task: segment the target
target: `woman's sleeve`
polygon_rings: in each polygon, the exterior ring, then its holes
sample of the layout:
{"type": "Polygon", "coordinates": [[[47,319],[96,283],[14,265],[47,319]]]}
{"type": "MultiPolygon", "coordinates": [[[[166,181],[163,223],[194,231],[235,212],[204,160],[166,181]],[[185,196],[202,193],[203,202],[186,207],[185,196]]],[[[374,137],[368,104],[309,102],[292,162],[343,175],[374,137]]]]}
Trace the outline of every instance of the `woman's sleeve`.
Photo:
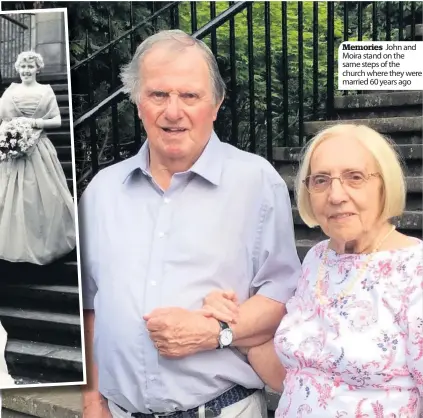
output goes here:
{"type": "Polygon", "coordinates": [[[49,90],[50,90],[48,94],[49,98],[47,106],[47,110],[46,114],[45,119],[51,119],[55,117],[60,116],[60,111],[57,100],[56,96],[51,85],[48,85],[49,90]]]}
{"type": "Polygon", "coordinates": [[[412,284],[409,288],[408,307],[406,310],[406,330],[407,334],[406,345],[406,352],[408,369],[413,378],[420,393],[420,396],[423,397],[423,261],[420,259],[414,271],[412,272],[413,276],[412,284]]]}

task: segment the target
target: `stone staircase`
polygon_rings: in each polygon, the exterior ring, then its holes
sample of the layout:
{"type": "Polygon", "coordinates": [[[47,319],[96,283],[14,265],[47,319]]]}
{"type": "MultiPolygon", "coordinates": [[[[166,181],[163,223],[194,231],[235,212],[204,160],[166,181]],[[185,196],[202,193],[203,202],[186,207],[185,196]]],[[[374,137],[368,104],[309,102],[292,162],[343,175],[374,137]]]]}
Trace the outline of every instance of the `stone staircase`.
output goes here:
{"type": "MultiPolygon", "coordinates": [[[[407,185],[407,200],[405,213],[393,222],[400,232],[421,238],[422,232],[422,128],[423,121],[422,112],[422,92],[408,91],[410,92],[374,93],[358,95],[340,96],[335,98],[335,109],[339,120],[311,122],[305,123],[305,134],[310,137],[329,125],[340,122],[365,124],[396,141],[398,151],[403,158],[407,185]]],[[[288,184],[293,204],[293,214],[298,252],[302,260],[310,248],[319,241],[326,238],[319,228],[310,229],[302,221],[295,206],[294,193],[294,182],[298,167],[298,161],[301,149],[296,147],[279,147],[274,150],[275,167],[288,184]]]]}
{"type": "MultiPolygon", "coordinates": [[[[81,382],[83,378],[83,369],[81,339],[81,324],[76,255],[76,250],[47,266],[38,266],[27,263],[10,263],[0,260],[1,289],[0,294],[0,320],[9,335],[6,350],[6,359],[10,372],[19,384],[70,382],[81,382]]],[[[40,75],[38,82],[51,84],[58,100],[62,119],[62,127],[46,132],[56,149],[68,180],[68,185],[73,196],[71,140],[68,93],[68,87],[66,74],[40,75]]],[[[4,80],[3,86],[9,85],[12,80],[4,80]]]]}

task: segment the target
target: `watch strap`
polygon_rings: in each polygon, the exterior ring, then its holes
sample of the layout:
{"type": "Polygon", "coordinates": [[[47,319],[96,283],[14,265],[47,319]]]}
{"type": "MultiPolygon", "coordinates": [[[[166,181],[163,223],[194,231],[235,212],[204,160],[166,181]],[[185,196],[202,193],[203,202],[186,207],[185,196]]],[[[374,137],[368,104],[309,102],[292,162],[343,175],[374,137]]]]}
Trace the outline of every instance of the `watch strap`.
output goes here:
{"type": "Polygon", "coordinates": [[[218,322],[220,326],[220,332],[218,338],[218,344],[217,349],[223,349],[224,347],[221,343],[220,339],[221,337],[221,332],[225,330],[230,328],[228,324],[229,323],[227,323],[223,321],[218,320],[218,322]]]}

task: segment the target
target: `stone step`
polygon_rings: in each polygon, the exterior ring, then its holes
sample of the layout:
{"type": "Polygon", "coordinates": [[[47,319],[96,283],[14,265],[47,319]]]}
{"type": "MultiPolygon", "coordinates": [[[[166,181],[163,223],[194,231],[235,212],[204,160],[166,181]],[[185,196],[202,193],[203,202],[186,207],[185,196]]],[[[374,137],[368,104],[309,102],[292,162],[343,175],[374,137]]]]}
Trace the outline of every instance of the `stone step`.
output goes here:
{"type": "Polygon", "coordinates": [[[73,196],[74,195],[77,193],[74,194],[73,178],[72,180],[72,178],[66,178],[66,180],[68,188],[73,196]]]}
{"type": "Polygon", "coordinates": [[[400,117],[422,116],[423,91],[406,91],[404,92],[385,93],[361,94],[357,95],[337,96],[334,100],[334,105],[338,118],[347,120],[356,119],[385,118],[400,117]]]}
{"type": "Polygon", "coordinates": [[[68,117],[70,112],[69,111],[69,106],[61,106],[60,108],[59,106],[61,116],[62,118],[67,117],[68,117]]]}
{"type": "MultiPolygon", "coordinates": [[[[391,219],[392,224],[396,226],[399,231],[407,235],[418,237],[422,237],[422,229],[423,227],[422,222],[423,214],[421,210],[419,211],[405,211],[402,216],[391,219]]],[[[294,207],[293,206],[292,211],[296,239],[300,241],[306,240],[319,241],[326,238],[325,236],[319,227],[310,228],[304,223],[299,214],[298,208],[294,207]]]]}
{"type": "MultiPolygon", "coordinates": [[[[404,211],[403,215],[399,217],[394,218],[392,222],[397,228],[405,231],[408,230],[422,230],[422,221],[423,215],[422,211],[404,211]]],[[[295,225],[302,225],[306,226],[301,218],[299,214],[298,208],[294,207],[292,209],[293,220],[295,225]]]]}
{"type": "MultiPolygon", "coordinates": [[[[296,175],[298,168],[298,162],[301,155],[302,147],[274,147],[273,152],[274,160],[276,168],[283,178],[296,175]]],[[[407,177],[419,177],[423,175],[422,170],[422,158],[423,144],[397,144],[396,149],[399,154],[405,162],[404,172],[407,177]]]]}
{"type": "Polygon", "coordinates": [[[78,274],[76,258],[76,250],[72,250],[69,254],[58,260],[48,265],[37,265],[30,263],[12,263],[4,260],[0,260],[0,274],[2,285],[51,285],[74,286],[78,286],[78,274]]]}
{"type": "MultiPolygon", "coordinates": [[[[22,416],[32,417],[34,416],[46,418],[78,418],[82,417],[82,395],[80,387],[54,387],[46,388],[9,390],[3,393],[3,404],[7,411],[14,412],[18,414],[25,414],[22,416]]],[[[272,417],[278,403],[280,395],[266,387],[266,399],[270,414],[268,418],[272,417]]],[[[14,418],[14,415],[4,415],[4,417],[14,418]]],[[[20,418],[20,415],[15,416],[20,418]]]]}
{"type": "Polygon", "coordinates": [[[68,95],[68,84],[66,83],[58,83],[56,84],[51,84],[52,87],[54,92],[57,94],[60,93],[68,95]]]}
{"type": "Polygon", "coordinates": [[[67,74],[67,73],[46,74],[40,73],[37,77],[37,81],[41,83],[60,84],[66,84],[68,79],[67,74]]]}
{"type": "Polygon", "coordinates": [[[302,262],[308,251],[315,245],[319,242],[327,238],[319,239],[314,239],[316,240],[310,239],[305,238],[303,239],[297,239],[296,242],[296,246],[298,255],[301,261],[302,262]]]}
{"type": "Polygon", "coordinates": [[[58,155],[59,159],[62,160],[68,161],[71,160],[72,152],[71,145],[69,144],[67,145],[59,145],[55,147],[58,155]]]}
{"type": "Polygon", "coordinates": [[[414,136],[421,136],[422,132],[423,116],[413,116],[411,117],[398,117],[378,118],[362,119],[340,120],[305,122],[304,125],[304,130],[305,136],[313,136],[322,130],[330,126],[341,123],[349,123],[365,125],[370,127],[382,134],[386,134],[396,141],[397,137],[403,143],[403,139],[409,137],[411,132],[414,136]]]}
{"type": "Polygon", "coordinates": [[[30,415],[23,413],[15,411],[9,409],[3,408],[2,411],[2,418],[29,418],[34,417],[34,415],[30,415]]]}
{"type": "Polygon", "coordinates": [[[9,338],[6,347],[6,358],[9,372],[16,381],[17,384],[28,384],[28,379],[34,379],[44,382],[83,382],[83,370],[82,351],[80,347],[70,347],[58,345],[14,339],[9,338]],[[26,373],[24,378],[20,377],[20,373],[31,370],[31,373],[26,373]],[[61,379],[60,374],[64,374],[61,379]],[[26,377],[30,374],[31,378],[26,377]],[[69,378],[73,380],[64,380],[69,378]]]}
{"type": "MultiPolygon", "coordinates": [[[[423,192],[423,176],[419,176],[415,177],[406,177],[407,191],[409,193],[418,194],[422,194],[423,192]]],[[[287,185],[289,191],[292,192],[294,191],[296,177],[294,176],[284,176],[283,178],[287,185]]]]}
{"type": "Polygon", "coordinates": [[[55,313],[38,310],[7,307],[0,307],[0,321],[7,332],[9,337],[22,340],[33,341],[77,347],[81,347],[81,335],[80,316],[75,314],[55,313]]]}
{"type": "Polygon", "coordinates": [[[61,161],[62,166],[64,171],[67,178],[71,178],[72,176],[72,162],[70,161],[61,161]]]}
{"type": "MultiPolygon", "coordinates": [[[[81,388],[77,386],[71,386],[67,387],[27,388],[16,389],[3,391],[3,407],[8,411],[12,411],[32,417],[49,418],[82,418],[82,397],[81,388]]],[[[14,418],[12,414],[10,418],[14,418]]]]}
{"type": "Polygon", "coordinates": [[[61,122],[61,126],[57,128],[47,128],[46,131],[47,135],[49,135],[49,133],[59,131],[67,131],[69,134],[70,137],[70,121],[69,117],[63,117],[62,115],[61,122]]]}
{"type": "MultiPolygon", "coordinates": [[[[414,177],[406,177],[407,192],[406,205],[406,209],[412,211],[418,210],[422,210],[423,208],[422,196],[423,192],[423,176],[418,176],[414,177]]],[[[295,201],[295,195],[294,190],[296,178],[295,175],[287,175],[283,177],[283,178],[287,185],[290,195],[292,203],[295,201]]]]}
{"type": "Polygon", "coordinates": [[[423,101],[423,91],[405,91],[403,92],[386,93],[364,94],[357,95],[337,96],[334,100],[334,105],[337,110],[343,109],[347,109],[351,110],[356,109],[365,109],[382,108],[406,106],[422,105],[423,101]]]}
{"type": "Polygon", "coordinates": [[[56,94],[56,98],[60,109],[60,107],[69,106],[69,98],[68,94],[56,94]]]}
{"type": "Polygon", "coordinates": [[[65,145],[70,145],[71,143],[71,139],[70,132],[68,131],[61,131],[57,132],[48,132],[48,137],[56,148],[56,146],[65,145]]]}
{"type": "MultiPolygon", "coordinates": [[[[421,41],[423,37],[423,24],[416,24],[415,27],[415,39],[421,41]]],[[[406,28],[406,38],[407,40],[411,40],[411,25],[407,25],[406,28]]]]}
{"type": "Polygon", "coordinates": [[[5,307],[14,307],[18,306],[23,309],[40,310],[78,315],[80,314],[79,301],[79,297],[78,286],[56,285],[57,284],[45,285],[24,284],[26,285],[7,284],[2,286],[2,290],[0,294],[0,306],[5,307]]]}

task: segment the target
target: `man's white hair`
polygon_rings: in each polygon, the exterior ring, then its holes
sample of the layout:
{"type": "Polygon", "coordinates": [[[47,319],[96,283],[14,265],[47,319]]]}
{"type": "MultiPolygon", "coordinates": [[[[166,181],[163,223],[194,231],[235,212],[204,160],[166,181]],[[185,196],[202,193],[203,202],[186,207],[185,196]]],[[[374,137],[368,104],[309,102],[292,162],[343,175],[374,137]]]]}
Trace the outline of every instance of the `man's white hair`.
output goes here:
{"type": "Polygon", "coordinates": [[[212,52],[205,43],[180,30],[164,30],[153,35],[144,40],[138,47],[130,63],[123,67],[121,73],[120,77],[123,83],[125,93],[129,94],[132,101],[137,104],[139,101],[139,97],[142,79],[140,69],[142,60],[147,52],[156,44],[169,41],[179,45],[182,49],[186,47],[195,46],[199,48],[203,53],[206,61],[209,68],[215,104],[219,103],[225,96],[225,84],[220,74],[216,60],[212,52]]]}

